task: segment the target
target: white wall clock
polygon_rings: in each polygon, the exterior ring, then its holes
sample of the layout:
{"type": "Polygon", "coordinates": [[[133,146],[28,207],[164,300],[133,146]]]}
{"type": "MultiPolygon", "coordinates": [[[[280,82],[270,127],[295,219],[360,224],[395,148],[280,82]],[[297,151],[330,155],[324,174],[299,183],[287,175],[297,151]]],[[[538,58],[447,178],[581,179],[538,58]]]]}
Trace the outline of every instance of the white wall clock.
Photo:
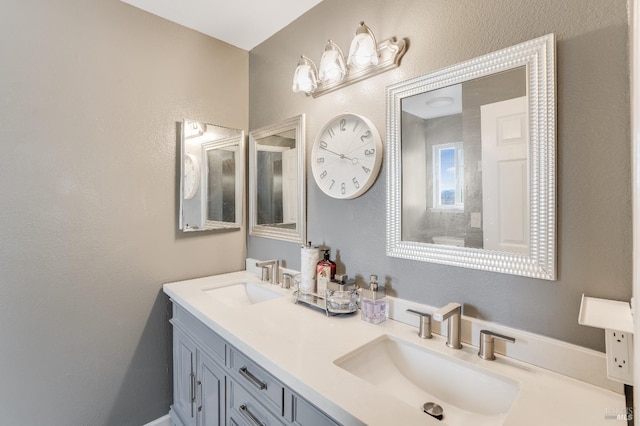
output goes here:
{"type": "Polygon", "coordinates": [[[345,113],[332,118],[320,131],[313,144],[311,163],[314,179],[322,191],[333,198],[342,199],[353,199],[365,193],[373,184],[379,172],[382,163],[383,147],[380,136],[375,126],[368,118],[355,114],[345,113]]]}
{"type": "Polygon", "coordinates": [[[184,191],[184,199],[192,199],[196,194],[198,190],[201,178],[200,173],[200,165],[198,160],[193,154],[186,154],[184,157],[183,173],[184,191]]]}

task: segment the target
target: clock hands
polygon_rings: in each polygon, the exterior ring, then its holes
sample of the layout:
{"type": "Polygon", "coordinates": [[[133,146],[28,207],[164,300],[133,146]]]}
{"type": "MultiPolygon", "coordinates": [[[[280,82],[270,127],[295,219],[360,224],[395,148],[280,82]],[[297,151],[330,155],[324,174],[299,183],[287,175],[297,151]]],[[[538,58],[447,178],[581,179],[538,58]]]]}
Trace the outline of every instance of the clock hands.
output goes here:
{"type": "Polygon", "coordinates": [[[338,156],[342,159],[344,159],[348,160],[352,162],[352,164],[356,164],[358,163],[358,159],[356,158],[350,158],[344,155],[328,149],[325,147],[321,146],[320,148],[323,150],[338,156]]]}

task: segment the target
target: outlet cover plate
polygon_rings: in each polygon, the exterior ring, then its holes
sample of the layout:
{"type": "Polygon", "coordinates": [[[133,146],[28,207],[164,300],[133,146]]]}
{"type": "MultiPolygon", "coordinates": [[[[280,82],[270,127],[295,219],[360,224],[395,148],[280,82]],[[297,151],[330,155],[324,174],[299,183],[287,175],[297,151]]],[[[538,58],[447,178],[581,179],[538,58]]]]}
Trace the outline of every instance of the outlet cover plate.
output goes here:
{"type": "Polygon", "coordinates": [[[607,376],[612,380],[631,385],[633,385],[633,370],[632,366],[633,354],[633,334],[624,331],[605,329],[606,356],[607,362],[607,376]]]}

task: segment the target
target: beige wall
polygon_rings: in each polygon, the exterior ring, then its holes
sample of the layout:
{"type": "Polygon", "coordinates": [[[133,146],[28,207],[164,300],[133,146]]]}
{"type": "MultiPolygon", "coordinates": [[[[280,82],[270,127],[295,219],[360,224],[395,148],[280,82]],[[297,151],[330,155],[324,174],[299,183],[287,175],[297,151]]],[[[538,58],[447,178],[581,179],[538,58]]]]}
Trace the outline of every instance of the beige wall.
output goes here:
{"type": "MultiPolygon", "coordinates": [[[[351,0],[326,0],[250,53],[250,129],[254,129],[305,112],[309,150],[319,129],[333,116],[343,112],[361,113],[373,120],[381,133],[385,133],[385,86],[550,33],[557,35],[558,139],[558,282],[552,282],[392,258],[385,256],[386,176],[385,163],[376,184],[363,197],[348,201],[333,200],[324,195],[311,179],[308,184],[308,237],[314,244],[325,244],[340,255],[339,264],[350,276],[378,274],[396,296],[436,306],[454,301],[463,303],[465,314],[600,350],[604,348],[603,332],[576,324],[581,294],[627,301],[631,295],[631,238],[628,25],[626,0],[351,0]],[[315,99],[291,92],[291,80],[298,56],[303,53],[318,62],[327,39],[331,38],[346,51],[359,20],[365,20],[380,40],[393,35],[409,38],[410,46],[398,69],[315,99]]],[[[250,257],[271,259],[277,252],[292,268],[300,265],[298,246],[250,237],[248,247],[250,257]]]]}
{"type": "Polygon", "coordinates": [[[248,53],[141,11],[116,0],[11,0],[3,2],[0,17],[0,198],[0,366],[0,423],[18,425],[140,425],[166,414],[171,400],[169,303],[160,290],[164,282],[242,269],[246,252],[245,231],[219,234],[182,234],[177,231],[176,123],[185,117],[248,130],[248,53]]]}

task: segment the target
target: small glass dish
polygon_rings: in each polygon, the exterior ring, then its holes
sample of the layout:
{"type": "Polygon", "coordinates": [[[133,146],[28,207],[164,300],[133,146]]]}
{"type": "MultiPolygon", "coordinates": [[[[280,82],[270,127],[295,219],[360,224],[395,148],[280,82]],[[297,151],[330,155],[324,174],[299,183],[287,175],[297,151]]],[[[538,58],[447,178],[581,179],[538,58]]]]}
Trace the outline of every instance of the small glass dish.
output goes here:
{"type": "Polygon", "coordinates": [[[351,284],[343,284],[334,282],[330,282],[325,292],[326,298],[326,308],[329,313],[341,314],[344,313],[354,313],[357,309],[357,302],[358,298],[357,287],[355,283],[351,284]]]}

